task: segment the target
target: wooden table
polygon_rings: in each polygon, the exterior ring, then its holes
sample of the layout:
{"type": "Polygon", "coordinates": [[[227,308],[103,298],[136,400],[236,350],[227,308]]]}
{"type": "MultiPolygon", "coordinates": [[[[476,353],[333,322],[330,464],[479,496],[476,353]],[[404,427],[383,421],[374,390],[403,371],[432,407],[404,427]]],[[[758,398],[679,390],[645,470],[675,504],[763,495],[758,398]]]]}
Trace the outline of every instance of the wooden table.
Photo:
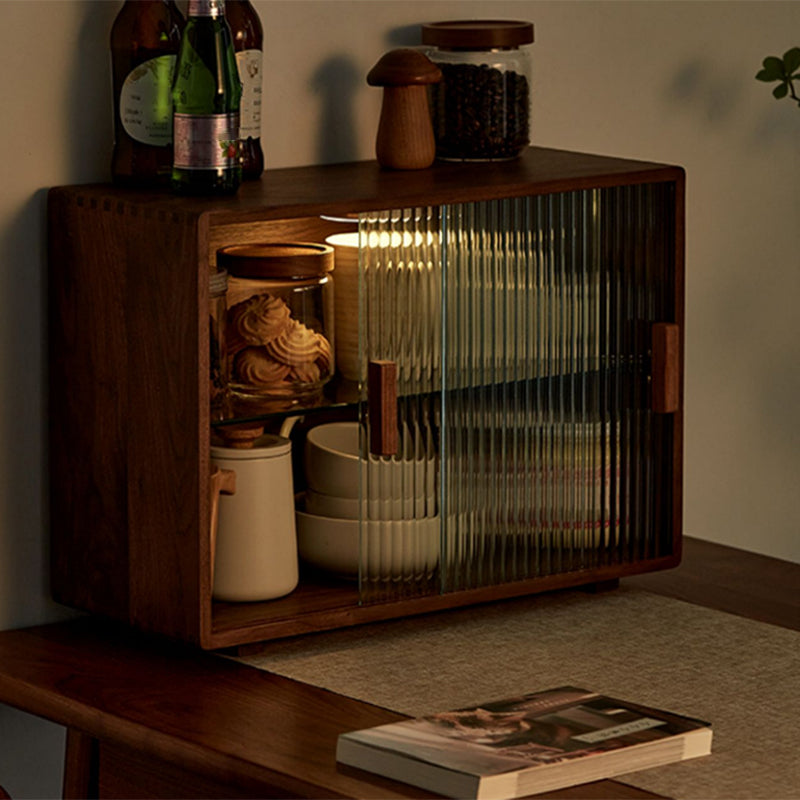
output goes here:
{"type": "MultiPolygon", "coordinates": [[[[210,798],[215,797],[385,798],[430,796],[420,790],[336,765],[334,744],[340,732],[402,719],[402,715],[186,647],[143,635],[93,619],[83,618],[74,621],[0,633],[0,701],[66,726],[67,742],[64,782],[64,797],[210,798]]],[[[624,579],[626,583],[679,599],[800,630],[800,565],[687,538],[682,566],[672,571],[624,579]]],[[[548,794],[555,798],[651,798],[657,796],[616,781],[603,781],[548,794]]]]}

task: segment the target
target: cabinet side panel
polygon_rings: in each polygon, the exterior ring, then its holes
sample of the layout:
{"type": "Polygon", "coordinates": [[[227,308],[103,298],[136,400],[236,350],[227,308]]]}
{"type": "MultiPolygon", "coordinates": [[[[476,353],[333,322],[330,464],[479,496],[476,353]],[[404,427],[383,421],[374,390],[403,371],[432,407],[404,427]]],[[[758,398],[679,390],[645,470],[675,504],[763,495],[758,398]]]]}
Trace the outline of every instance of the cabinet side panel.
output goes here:
{"type": "Polygon", "coordinates": [[[127,224],[132,244],[128,254],[127,324],[130,332],[129,487],[131,618],[138,627],[197,642],[200,628],[201,557],[200,522],[207,493],[200,486],[201,458],[200,439],[208,436],[208,378],[201,389],[200,374],[208,375],[208,347],[199,347],[203,325],[207,342],[207,319],[198,313],[202,302],[208,309],[208,278],[204,287],[198,285],[198,252],[205,254],[205,238],[198,250],[198,218],[193,215],[132,208],[127,224]]]}
{"type": "Polygon", "coordinates": [[[69,605],[125,619],[128,612],[127,483],[126,451],[127,385],[127,331],[124,311],[125,281],[123,252],[124,244],[111,216],[81,195],[56,191],[50,193],[48,212],[49,278],[49,452],[52,547],[51,579],[54,598],[69,605]]]}
{"type": "Polygon", "coordinates": [[[674,471],[671,489],[674,526],[673,531],[673,551],[676,557],[680,558],[682,551],[683,521],[683,476],[684,454],[684,409],[685,351],[686,344],[685,323],[685,250],[686,178],[682,170],[675,182],[674,199],[675,238],[674,243],[675,260],[674,281],[674,291],[675,321],[679,330],[679,372],[678,409],[673,418],[673,439],[674,471]]]}

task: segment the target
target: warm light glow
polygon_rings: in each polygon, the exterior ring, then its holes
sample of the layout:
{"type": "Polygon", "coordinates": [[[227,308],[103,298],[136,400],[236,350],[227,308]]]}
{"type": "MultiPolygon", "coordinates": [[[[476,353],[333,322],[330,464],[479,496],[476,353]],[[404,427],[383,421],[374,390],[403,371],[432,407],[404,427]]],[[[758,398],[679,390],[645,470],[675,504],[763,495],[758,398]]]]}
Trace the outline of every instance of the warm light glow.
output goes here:
{"type": "MultiPolygon", "coordinates": [[[[435,242],[434,233],[387,231],[370,231],[366,237],[366,246],[372,249],[382,249],[430,245],[435,242]]],[[[326,243],[332,246],[351,247],[358,247],[360,234],[356,232],[334,234],[326,238],[326,243]]]]}

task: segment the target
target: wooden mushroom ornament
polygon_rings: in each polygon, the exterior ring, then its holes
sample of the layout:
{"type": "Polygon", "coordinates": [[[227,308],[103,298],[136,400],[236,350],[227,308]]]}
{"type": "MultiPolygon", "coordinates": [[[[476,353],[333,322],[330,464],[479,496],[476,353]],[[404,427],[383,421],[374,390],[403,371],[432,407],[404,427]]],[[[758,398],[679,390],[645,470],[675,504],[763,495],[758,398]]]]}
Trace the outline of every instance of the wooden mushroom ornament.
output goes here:
{"type": "Polygon", "coordinates": [[[442,80],[441,70],[421,52],[410,48],[402,48],[387,52],[368,73],[367,80],[369,85],[383,87],[384,93],[376,143],[376,156],[380,165],[389,169],[406,170],[421,169],[431,166],[435,157],[435,143],[427,92],[428,85],[442,80]]]}

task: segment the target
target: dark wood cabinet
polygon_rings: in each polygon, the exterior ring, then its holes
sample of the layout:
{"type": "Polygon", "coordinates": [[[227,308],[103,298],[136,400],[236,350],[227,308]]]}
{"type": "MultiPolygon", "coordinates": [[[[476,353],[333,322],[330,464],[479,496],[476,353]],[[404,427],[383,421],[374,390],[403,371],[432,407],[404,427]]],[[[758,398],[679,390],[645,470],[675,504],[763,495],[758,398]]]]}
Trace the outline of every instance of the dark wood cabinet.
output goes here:
{"type": "MultiPolygon", "coordinates": [[[[371,162],[273,170],[227,199],[189,199],[99,185],[52,188],[49,197],[49,419],[53,594],[59,602],[212,649],[582,584],[594,584],[678,564],[681,546],[684,174],[679,167],[532,147],[517,161],[477,165],[443,164],[415,172],[387,172],[371,162]],[[600,494],[612,496],[598,546],[560,547],[564,530],[550,529],[547,548],[534,552],[505,531],[494,543],[516,566],[476,580],[470,568],[487,554],[473,546],[457,580],[436,578],[427,591],[370,596],[354,584],[304,574],[297,590],[285,598],[261,603],[222,603],[212,600],[210,544],[209,277],[218,247],[242,241],[322,241],[338,227],[331,218],[421,207],[448,209],[445,236],[458,238],[457,252],[471,251],[465,240],[477,224],[503,231],[513,221],[513,240],[528,237],[520,253],[550,248],[550,263],[568,271],[571,258],[594,265],[590,351],[575,355],[572,345],[557,345],[563,369],[494,373],[481,385],[451,383],[436,389],[446,407],[437,411],[480,429],[476,408],[487,419],[497,401],[516,413],[532,407],[542,419],[558,408],[559,420],[600,420],[611,457],[601,461],[600,494]]],[[[577,297],[565,282],[550,296],[548,338],[571,312],[577,297]]],[[[354,398],[340,397],[308,413],[365,415],[361,388],[354,398]]],[[[459,468],[459,430],[450,427],[446,462],[453,475],[459,468]]],[[[448,280],[461,288],[466,280],[448,263],[442,291],[450,313],[457,298],[448,294],[448,280]]],[[[501,455],[524,466],[530,450],[501,455]]],[[[494,473],[496,502],[503,498],[503,475],[494,473]]],[[[535,337],[505,326],[515,342],[535,337]]],[[[513,350],[506,349],[503,364],[513,363],[513,350]]],[[[535,422],[523,421],[514,430],[531,429],[535,422]]],[[[528,519],[536,520],[534,493],[528,519]]]]}

